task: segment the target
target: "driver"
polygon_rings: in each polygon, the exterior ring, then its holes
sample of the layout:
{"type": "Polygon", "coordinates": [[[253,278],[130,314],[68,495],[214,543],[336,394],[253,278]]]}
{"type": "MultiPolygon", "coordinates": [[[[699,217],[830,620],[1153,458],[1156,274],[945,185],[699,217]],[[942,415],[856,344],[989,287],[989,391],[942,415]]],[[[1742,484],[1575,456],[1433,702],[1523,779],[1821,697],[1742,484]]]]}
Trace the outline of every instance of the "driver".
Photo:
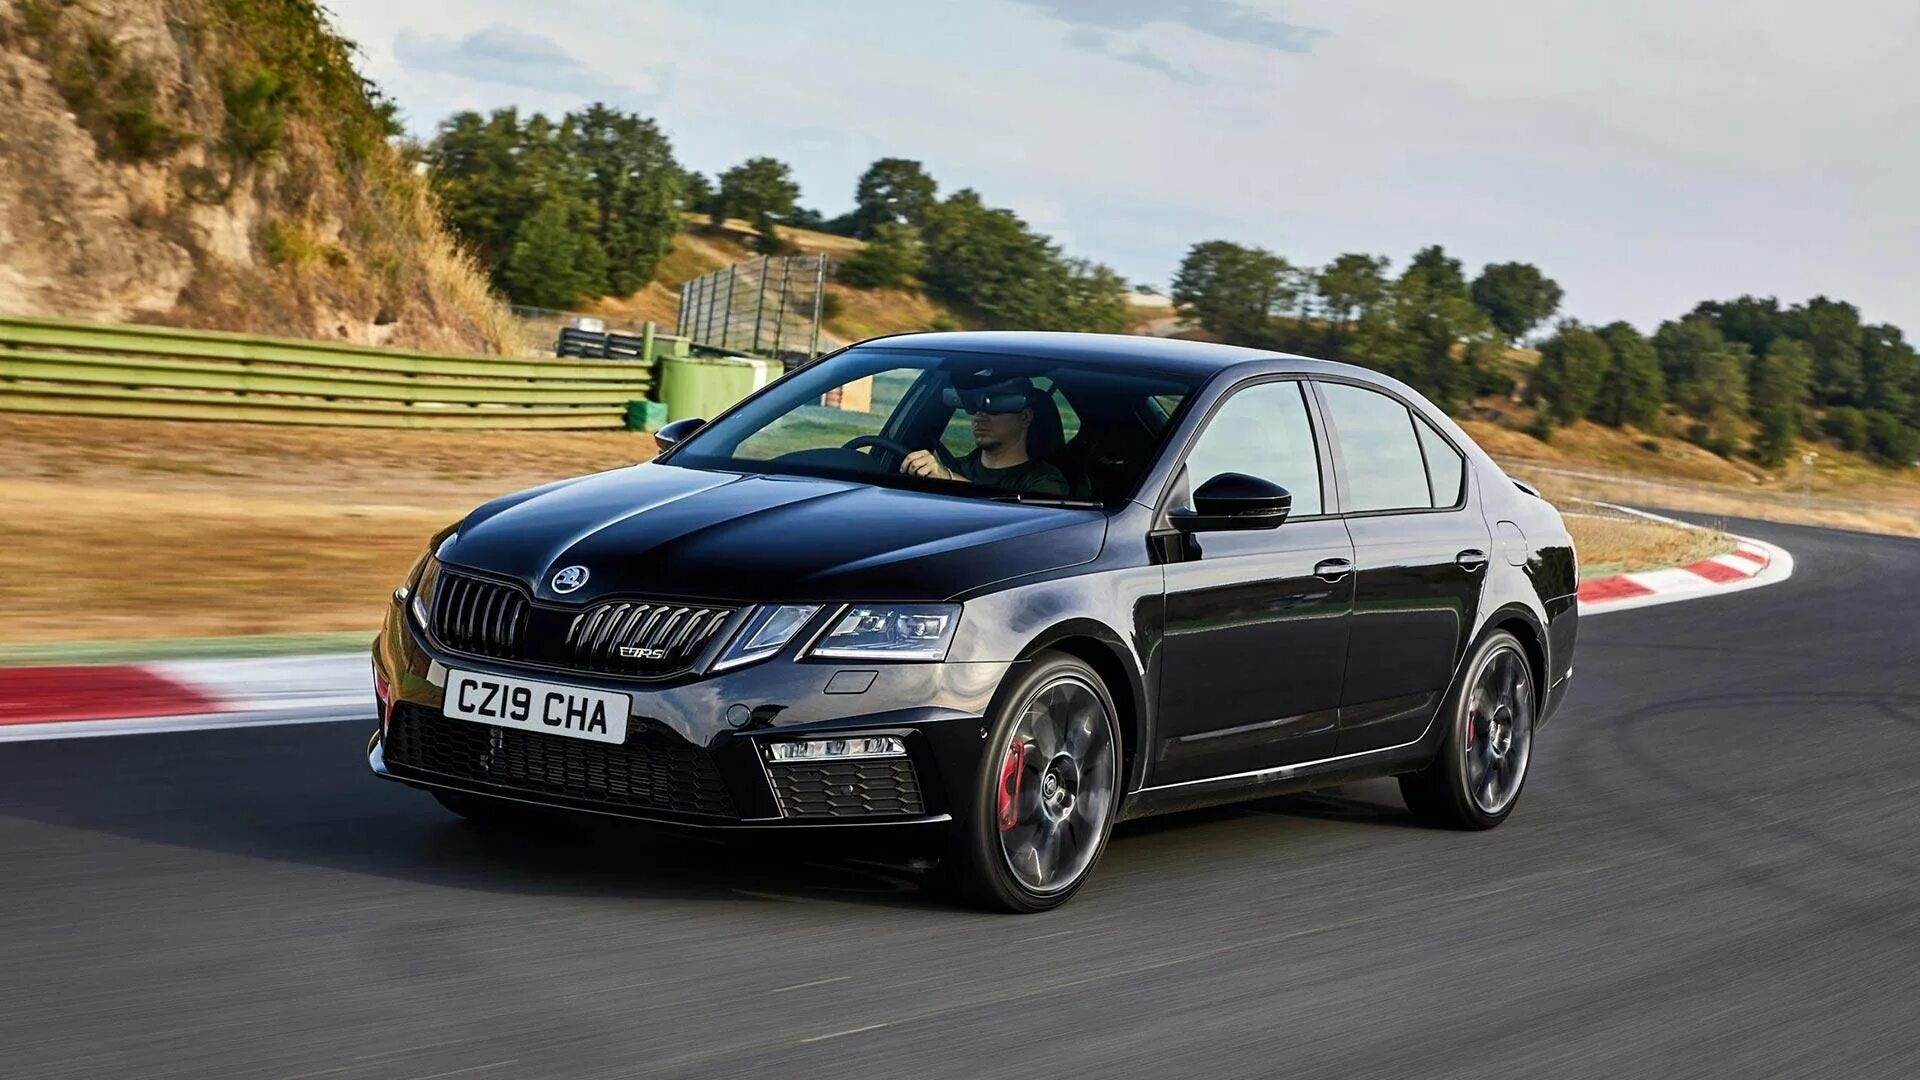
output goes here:
{"type": "Polygon", "coordinates": [[[976,388],[947,388],[942,395],[948,406],[969,412],[976,449],[948,466],[931,450],[915,450],[903,460],[900,471],[909,475],[982,484],[1018,491],[1063,495],[1069,492],[1069,484],[1060,469],[1029,457],[1028,434],[1035,415],[1030,403],[1044,393],[1023,377],[976,388]]]}

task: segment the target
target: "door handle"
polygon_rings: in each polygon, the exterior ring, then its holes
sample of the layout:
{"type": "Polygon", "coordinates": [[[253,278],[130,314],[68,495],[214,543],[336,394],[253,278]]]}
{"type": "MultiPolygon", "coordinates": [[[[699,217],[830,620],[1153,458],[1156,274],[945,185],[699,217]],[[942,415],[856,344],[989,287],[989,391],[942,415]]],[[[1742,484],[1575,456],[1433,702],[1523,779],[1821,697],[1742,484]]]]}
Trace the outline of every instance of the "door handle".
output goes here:
{"type": "Polygon", "coordinates": [[[1321,561],[1315,565],[1314,572],[1316,576],[1329,583],[1337,583],[1353,570],[1351,561],[1343,558],[1332,558],[1321,561]]]}
{"type": "Polygon", "coordinates": [[[1489,558],[1486,552],[1476,549],[1466,549],[1456,554],[1455,563],[1470,573],[1480,569],[1488,563],[1489,558]]]}

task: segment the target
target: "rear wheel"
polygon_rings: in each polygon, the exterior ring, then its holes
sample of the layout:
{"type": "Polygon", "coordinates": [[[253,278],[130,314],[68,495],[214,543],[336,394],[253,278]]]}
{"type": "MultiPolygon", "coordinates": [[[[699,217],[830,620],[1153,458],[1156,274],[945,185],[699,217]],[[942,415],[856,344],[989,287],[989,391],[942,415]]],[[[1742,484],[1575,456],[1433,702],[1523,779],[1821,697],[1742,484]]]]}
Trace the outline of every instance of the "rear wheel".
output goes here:
{"type": "Polygon", "coordinates": [[[1078,658],[1044,653],[1020,675],[995,712],[970,814],[946,863],[950,880],[965,896],[985,906],[1013,912],[1036,912],[1060,906],[1086,882],[1110,835],[1117,800],[1120,749],[1114,705],[1098,675],[1078,658]]]}
{"type": "Polygon", "coordinates": [[[1473,655],[1464,678],[1442,714],[1448,728],[1436,758],[1422,771],[1399,777],[1404,800],[1416,817],[1431,825],[1463,829],[1489,829],[1506,819],[1517,802],[1528,771],[1538,690],[1525,651],[1515,635],[1498,630],[1483,641],[1473,655]]]}

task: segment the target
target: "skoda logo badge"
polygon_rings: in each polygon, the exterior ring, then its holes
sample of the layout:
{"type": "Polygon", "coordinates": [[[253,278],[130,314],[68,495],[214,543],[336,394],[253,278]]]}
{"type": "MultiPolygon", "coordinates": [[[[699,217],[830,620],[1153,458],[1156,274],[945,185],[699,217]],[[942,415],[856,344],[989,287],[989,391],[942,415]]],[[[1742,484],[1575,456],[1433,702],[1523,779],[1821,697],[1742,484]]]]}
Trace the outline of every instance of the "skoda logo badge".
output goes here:
{"type": "Polygon", "coordinates": [[[589,576],[588,568],[580,565],[573,565],[564,568],[555,573],[551,582],[551,589],[558,594],[566,594],[576,591],[585,584],[589,576]]]}

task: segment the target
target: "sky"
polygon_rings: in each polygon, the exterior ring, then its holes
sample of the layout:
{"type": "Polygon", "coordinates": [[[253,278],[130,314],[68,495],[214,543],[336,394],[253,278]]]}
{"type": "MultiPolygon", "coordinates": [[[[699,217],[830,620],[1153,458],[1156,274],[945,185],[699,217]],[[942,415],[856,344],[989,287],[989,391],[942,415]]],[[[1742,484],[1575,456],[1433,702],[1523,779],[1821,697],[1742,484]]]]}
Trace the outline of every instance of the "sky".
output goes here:
{"type": "Polygon", "coordinates": [[[856,177],[880,156],[920,159],[946,192],[971,186],[1081,255],[1164,291],[1187,248],[1209,238],[1258,245],[1309,266],[1349,251],[1386,254],[1400,267],[1417,248],[1438,242],[1474,272],[1491,261],[1532,261],[1567,290],[1562,312],[1592,323],[1624,318],[1648,329],[1704,300],[1752,293],[1796,301],[1819,293],[1859,303],[1867,320],[1898,323],[1920,338],[1920,61],[1920,3],[1893,0],[995,0],[327,0],[340,30],[362,48],[364,72],[398,102],[410,129],[424,138],[451,112],[512,106],[556,114],[598,99],[657,120],[685,166],[712,174],[749,157],[769,154],[792,165],[805,204],[833,217],[851,206],[856,177]]]}

